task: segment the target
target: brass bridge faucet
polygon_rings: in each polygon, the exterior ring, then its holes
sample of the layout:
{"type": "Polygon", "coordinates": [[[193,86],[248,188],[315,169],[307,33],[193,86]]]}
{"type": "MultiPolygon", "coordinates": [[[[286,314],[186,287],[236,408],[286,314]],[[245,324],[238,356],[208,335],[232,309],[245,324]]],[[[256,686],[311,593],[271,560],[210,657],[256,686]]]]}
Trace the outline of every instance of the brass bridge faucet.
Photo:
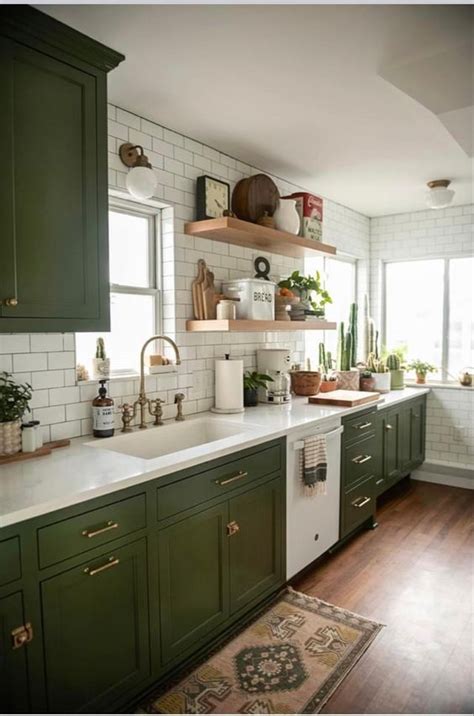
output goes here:
{"type": "Polygon", "coordinates": [[[146,396],[145,387],[144,360],[146,347],[152,342],[156,340],[162,340],[168,342],[174,349],[176,360],[176,365],[180,365],[181,361],[178,347],[172,339],[163,335],[155,335],[148,339],[142,347],[140,354],[140,382],[138,399],[134,402],[132,406],[125,404],[122,408],[122,419],[123,425],[122,432],[128,432],[130,429],[130,422],[136,417],[137,408],[140,408],[140,420],[139,429],[146,429],[147,427],[145,420],[146,408],[148,408],[149,414],[155,418],[155,425],[162,424],[161,416],[162,414],[161,407],[162,399],[151,400],[146,396]]]}

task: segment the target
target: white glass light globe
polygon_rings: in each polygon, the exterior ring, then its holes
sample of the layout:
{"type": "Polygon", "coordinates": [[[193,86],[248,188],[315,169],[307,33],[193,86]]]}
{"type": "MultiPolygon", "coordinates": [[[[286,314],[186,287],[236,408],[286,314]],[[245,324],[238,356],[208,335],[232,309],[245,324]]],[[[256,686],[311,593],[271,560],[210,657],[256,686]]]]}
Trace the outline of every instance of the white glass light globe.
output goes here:
{"type": "Polygon", "coordinates": [[[453,199],[454,195],[454,191],[444,187],[440,186],[431,188],[427,193],[426,198],[426,202],[429,208],[438,209],[444,208],[450,205],[453,199]]]}
{"type": "Polygon", "coordinates": [[[146,199],[152,197],[157,186],[157,178],[152,169],[145,167],[133,167],[128,173],[126,179],[126,186],[131,195],[139,199],[146,199]]]}

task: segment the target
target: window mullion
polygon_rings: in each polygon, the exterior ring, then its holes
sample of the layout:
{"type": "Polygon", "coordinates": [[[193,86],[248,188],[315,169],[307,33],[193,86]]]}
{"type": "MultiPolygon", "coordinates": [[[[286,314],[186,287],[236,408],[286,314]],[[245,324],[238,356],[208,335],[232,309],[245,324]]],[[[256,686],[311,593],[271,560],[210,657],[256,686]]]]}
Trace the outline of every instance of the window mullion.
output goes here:
{"type": "Polygon", "coordinates": [[[442,332],[442,344],[441,367],[441,373],[442,381],[448,381],[448,365],[449,343],[449,313],[450,309],[449,304],[449,259],[445,259],[444,262],[443,298],[443,309],[442,332]]]}

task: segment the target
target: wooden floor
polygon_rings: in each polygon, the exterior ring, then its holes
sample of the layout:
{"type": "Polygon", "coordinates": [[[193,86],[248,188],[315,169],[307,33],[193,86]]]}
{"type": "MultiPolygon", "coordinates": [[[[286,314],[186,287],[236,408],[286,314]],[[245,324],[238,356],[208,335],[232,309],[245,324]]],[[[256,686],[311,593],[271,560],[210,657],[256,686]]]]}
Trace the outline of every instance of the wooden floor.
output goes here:
{"type": "Polygon", "coordinates": [[[472,663],[473,531],[474,491],[408,480],[404,480],[386,496],[378,512],[379,527],[373,531],[365,531],[295,584],[297,589],[381,622],[387,625],[323,709],[324,713],[472,713],[474,708],[472,663]]]}

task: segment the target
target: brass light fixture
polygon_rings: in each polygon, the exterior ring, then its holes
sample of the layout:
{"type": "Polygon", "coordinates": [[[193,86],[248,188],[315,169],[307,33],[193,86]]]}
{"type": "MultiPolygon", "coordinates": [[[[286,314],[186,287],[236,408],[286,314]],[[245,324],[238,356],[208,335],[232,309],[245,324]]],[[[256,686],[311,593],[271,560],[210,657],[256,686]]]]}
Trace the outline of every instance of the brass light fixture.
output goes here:
{"type": "Polygon", "coordinates": [[[451,203],[455,193],[454,191],[448,188],[452,181],[445,179],[441,179],[439,180],[433,180],[426,183],[429,188],[426,197],[426,202],[429,208],[438,209],[446,207],[451,203]]]}
{"type": "Polygon", "coordinates": [[[119,149],[119,155],[121,160],[124,165],[130,168],[126,180],[126,185],[130,194],[136,198],[141,199],[146,199],[152,197],[157,186],[157,179],[148,158],[145,154],[142,146],[129,143],[123,143],[119,149]]]}

